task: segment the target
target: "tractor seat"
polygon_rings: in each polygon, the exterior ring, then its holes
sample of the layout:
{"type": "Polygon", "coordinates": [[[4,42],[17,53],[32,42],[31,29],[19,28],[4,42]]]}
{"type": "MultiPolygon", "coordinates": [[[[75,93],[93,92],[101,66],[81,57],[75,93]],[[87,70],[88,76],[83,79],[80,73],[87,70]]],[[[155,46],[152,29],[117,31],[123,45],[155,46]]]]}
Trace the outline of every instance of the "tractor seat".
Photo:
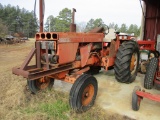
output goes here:
{"type": "Polygon", "coordinates": [[[115,29],[111,28],[110,30],[109,28],[109,33],[106,35],[105,36],[103,40],[105,42],[112,42],[110,41],[116,38],[116,33],[115,29]]]}

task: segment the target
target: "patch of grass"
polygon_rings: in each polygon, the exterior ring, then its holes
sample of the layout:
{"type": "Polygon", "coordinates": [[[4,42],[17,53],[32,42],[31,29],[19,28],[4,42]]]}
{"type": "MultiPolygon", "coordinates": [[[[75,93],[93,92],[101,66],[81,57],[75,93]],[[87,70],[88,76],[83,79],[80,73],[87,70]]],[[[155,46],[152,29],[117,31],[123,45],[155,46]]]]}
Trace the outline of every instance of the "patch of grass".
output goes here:
{"type": "Polygon", "coordinates": [[[21,111],[22,113],[27,115],[31,115],[39,113],[44,114],[49,118],[47,119],[54,119],[59,120],[63,119],[64,120],[68,120],[69,118],[69,112],[70,108],[69,105],[61,100],[58,101],[58,99],[56,102],[50,103],[43,103],[37,104],[36,108],[35,106],[33,107],[29,107],[25,109],[21,109],[21,111]]]}
{"type": "Polygon", "coordinates": [[[45,103],[41,104],[38,108],[38,110],[47,114],[47,115],[57,119],[61,119],[68,120],[69,119],[67,115],[69,115],[68,112],[70,109],[69,105],[62,101],[62,100],[58,100],[60,101],[56,101],[55,103],[45,103]]]}

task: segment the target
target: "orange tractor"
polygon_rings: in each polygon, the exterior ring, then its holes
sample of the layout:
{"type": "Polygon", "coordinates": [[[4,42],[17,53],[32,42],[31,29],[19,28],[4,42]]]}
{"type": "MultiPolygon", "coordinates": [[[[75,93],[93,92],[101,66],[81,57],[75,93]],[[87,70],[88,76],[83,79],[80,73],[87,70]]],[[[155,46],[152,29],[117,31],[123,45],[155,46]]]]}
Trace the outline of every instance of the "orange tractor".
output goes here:
{"type": "MultiPolygon", "coordinates": [[[[118,33],[114,33],[114,37],[109,40],[110,31],[106,36],[104,28],[100,27],[94,29],[87,33],[75,33],[76,27],[74,23],[74,16],[71,25],[71,32],[43,32],[43,25],[42,12],[43,14],[42,5],[42,0],[40,0],[40,31],[35,36],[36,41],[35,46],[31,51],[24,62],[19,68],[15,67],[12,70],[13,74],[20,75],[26,78],[29,89],[31,92],[35,93],[40,90],[43,90],[47,88],[52,88],[55,79],[64,81],[73,84],[70,93],[69,102],[71,107],[77,112],[82,112],[87,110],[93,105],[96,98],[98,87],[97,81],[95,77],[91,75],[99,72],[102,67],[106,70],[111,69],[114,65],[115,74],[115,78],[120,82],[126,83],[130,83],[134,81],[136,77],[138,69],[139,61],[139,48],[137,42],[133,40],[132,36],[126,35],[121,35],[118,33]],[[34,55],[35,55],[36,62],[35,65],[29,66],[29,64],[34,55]]],[[[75,10],[74,8],[73,17],[75,10]]]]}

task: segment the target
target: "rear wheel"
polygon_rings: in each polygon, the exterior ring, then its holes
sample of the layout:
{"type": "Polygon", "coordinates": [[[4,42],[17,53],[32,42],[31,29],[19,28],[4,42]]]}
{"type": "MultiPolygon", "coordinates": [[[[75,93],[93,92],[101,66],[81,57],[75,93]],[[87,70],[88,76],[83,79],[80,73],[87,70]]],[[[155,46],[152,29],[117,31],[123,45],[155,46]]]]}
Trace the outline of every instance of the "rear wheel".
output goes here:
{"type": "Polygon", "coordinates": [[[132,93],[132,108],[134,111],[138,111],[140,107],[141,98],[136,94],[136,91],[140,91],[142,89],[138,86],[135,86],[135,87],[132,93]]]}
{"type": "Polygon", "coordinates": [[[46,88],[51,89],[52,88],[54,83],[54,79],[47,77],[42,77],[42,78],[34,80],[27,80],[27,82],[29,89],[32,93],[36,93],[41,90],[48,89],[46,88]]]}
{"type": "Polygon", "coordinates": [[[123,42],[122,44],[119,48],[117,54],[116,53],[115,68],[114,66],[115,74],[115,78],[116,78],[118,82],[129,83],[133,82],[135,79],[137,74],[139,63],[139,50],[137,42],[133,41],[129,40],[131,41],[123,42]]]}
{"type": "Polygon", "coordinates": [[[96,98],[98,86],[97,84],[97,80],[92,76],[87,74],[84,74],[82,75],[76,80],[71,89],[70,93],[70,97],[69,101],[71,108],[73,108],[76,112],[80,113],[86,111],[94,105],[94,102],[96,98]]]}
{"type": "Polygon", "coordinates": [[[147,69],[146,74],[144,80],[144,87],[147,89],[152,89],[153,87],[154,79],[156,72],[156,71],[158,64],[158,59],[156,58],[152,58],[149,63],[147,69]]]}

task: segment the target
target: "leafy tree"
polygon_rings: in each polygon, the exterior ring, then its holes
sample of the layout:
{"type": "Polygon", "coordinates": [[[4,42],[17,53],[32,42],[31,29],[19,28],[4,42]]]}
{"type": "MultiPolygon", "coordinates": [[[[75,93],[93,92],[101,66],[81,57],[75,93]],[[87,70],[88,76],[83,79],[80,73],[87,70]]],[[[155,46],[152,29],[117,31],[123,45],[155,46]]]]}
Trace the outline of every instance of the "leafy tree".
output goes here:
{"type": "Polygon", "coordinates": [[[11,6],[10,4],[6,6],[3,6],[1,3],[0,5],[0,17],[4,23],[8,28],[9,32],[8,34],[12,33],[13,34],[19,32],[21,32],[27,36],[33,37],[37,31],[37,27],[38,27],[37,23],[37,19],[34,16],[33,12],[34,11],[30,12],[23,8],[21,9],[20,10],[19,6],[11,6]]]}
{"type": "Polygon", "coordinates": [[[121,32],[125,32],[123,33],[127,32],[128,26],[127,28],[126,24],[123,23],[120,28],[119,31],[121,32]]]}
{"type": "Polygon", "coordinates": [[[3,37],[8,33],[8,28],[7,27],[1,19],[0,20],[0,37],[4,38],[3,37]]]}
{"type": "Polygon", "coordinates": [[[120,31],[119,30],[118,24],[115,24],[114,28],[116,31],[120,31]]]}
{"type": "Polygon", "coordinates": [[[94,24],[94,19],[90,19],[86,26],[85,31],[88,31],[96,27],[94,24]]]}
{"type": "Polygon", "coordinates": [[[108,27],[111,28],[115,29],[117,32],[119,29],[118,24],[116,24],[113,22],[111,23],[110,23],[108,27]]]}
{"type": "Polygon", "coordinates": [[[59,17],[58,15],[55,19],[55,30],[58,31],[65,32],[70,31],[70,25],[72,17],[71,10],[67,8],[64,8],[63,10],[59,12],[59,17]]]}
{"type": "Polygon", "coordinates": [[[95,19],[90,19],[86,26],[85,31],[89,31],[96,27],[102,26],[102,27],[106,28],[106,24],[104,24],[103,20],[100,18],[97,19],[93,20],[95,19]]]}
{"type": "Polygon", "coordinates": [[[133,24],[131,24],[128,29],[127,32],[130,33],[134,33],[136,35],[134,36],[139,36],[140,34],[140,29],[137,25],[133,24]]]}
{"type": "Polygon", "coordinates": [[[55,17],[52,15],[50,15],[47,19],[46,23],[45,24],[45,31],[49,31],[49,21],[50,23],[50,31],[62,32],[66,32],[70,31],[70,25],[72,17],[71,10],[67,8],[65,8],[61,11],[60,11],[58,16],[56,17],[55,17]]]}
{"type": "Polygon", "coordinates": [[[56,31],[55,20],[56,22],[56,20],[53,15],[50,15],[47,19],[45,25],[45,31],[52,31],[50,32],[56,31]],[[49,28],[49,26],[50,26],[50,27],[49,28]]]}

